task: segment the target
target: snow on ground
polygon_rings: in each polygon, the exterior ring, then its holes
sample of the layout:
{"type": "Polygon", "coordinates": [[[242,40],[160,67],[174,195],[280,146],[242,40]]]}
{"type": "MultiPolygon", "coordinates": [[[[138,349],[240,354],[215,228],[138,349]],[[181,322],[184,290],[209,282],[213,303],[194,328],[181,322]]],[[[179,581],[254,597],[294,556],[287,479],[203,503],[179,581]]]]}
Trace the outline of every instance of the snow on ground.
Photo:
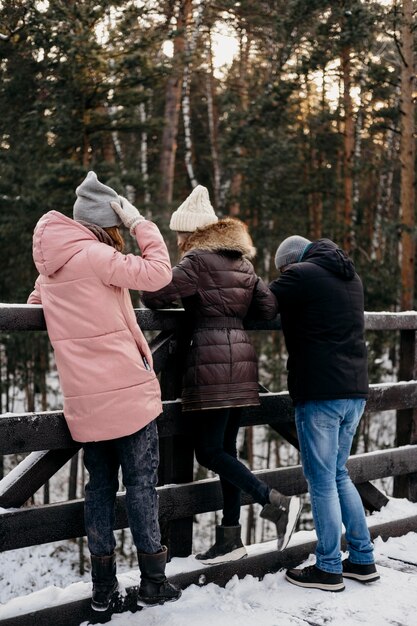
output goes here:
{"type": "MultiPolygon", "coordinates": [[[[364,624],[371,626],[395,625],[400,626],[417,626],[417,533],[409,533],[403,537],[391,538],[384,543],[379,537],[375,542],[375,556],[382,579],[368,587],[354,581],[346,581],[346,590],[343,594],[301,589],[285,581],[283,572],[266,575],[261,582],[250,575],[241,580],[234,576],[223,589],[213,584],[201,587],[193,585],[184,591],[180,601],[162,606],[149,608],[143,613],[114,615],[111,622],[125,626],[143,625],[150,626],[212,626],[215,620],[217,626],[284,626],[311,625],[320,626],[329,624],[349,626],[364,624]]],[[[0,555],[0,571],[8,574],[2,578],[14,587],[14,593],[18,593],[20,581],[32,578],[33,586],[41,590],[22,597],[16,597],[0,607],[0,620],[31,611],[88,597],[92,593],[88,574],[81,582],[70,583],[81,578],[69,564],[69,556],[64,547],[50,545],[7,552],[0,555]],[[42,563],[42,552],[48,555],[42,563]]],[[[417,505],[405,500],[391,499],[386,507],[369,518],[370,524],[381,523],[396,518],[417,515],[417,505]]],[[[202,567],[191,555],[185,559],[175,558],[167,566],[168,576],[202,567]]],[[[118,576],[122,588],[139,583],[139,571],[135,568],[118,576]]],[[[248,552],[252,556],[275,548],[275,541],[248,546],[248,552]]],[[[291,545],[314,539],[314,533],[305,531],[294,534],[291,545]]],[[[306,563],[315,562],[312,554],[306,563]]]]}
{"type": "MultiPolygon", "coordinates": [[[[266,575],[262,581],[249,576],[240,581],[234,576],[223,589],[213,584],[200,588],[194,585],[186,589],[179,601],[161,606],[146,609],[146,613],[114,615],[110,623],[123,625],[170,626],[212,626],[214,622],[218,626],[273,626],[320,625],[331,624],[347,626],[363,625],[370,626],[380,626],[391,624],[398,626],[415,626],[417,622],[417,596],[416,592],[417,566],[413,574],[395,570],[380,563],[381,580],[368,586],[350,580],[346,580],[346,590],[340,594],[301,589],[285,581],[283,572],[266,575]]],[[[382,546],[385,552],[403,550],[409,555],[415,555],[417,550],[417,534],[410,533],[403,538],[390,540],[382,546]]],[[[377,541],[376,558],[380,558],[379,545],[377,541]]]]}

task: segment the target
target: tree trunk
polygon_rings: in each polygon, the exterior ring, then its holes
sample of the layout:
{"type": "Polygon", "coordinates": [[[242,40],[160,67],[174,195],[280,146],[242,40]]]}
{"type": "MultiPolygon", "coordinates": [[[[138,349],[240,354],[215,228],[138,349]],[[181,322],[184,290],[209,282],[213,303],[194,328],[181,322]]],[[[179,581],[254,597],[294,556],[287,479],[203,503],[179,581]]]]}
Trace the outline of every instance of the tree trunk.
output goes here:
{"type": "Polygon", "coordinates": [[[208,70],[206,82],[207,109],[211,152],[213,171],[213,185],[214,205],[217,210],[220,206],[221,202],[220,195],[221,173],[220,167],[218,143],[218,113],[215,101],[215,86],[213,60],[212,52],[211,31],[208,36],[208,70]]]}
{"type": "Polygon", "coordinates": [[[323,220],[323,193],[316,188],[320,184],[322,165],[322,156],[319,150],[312,145],[310,157],[311,163],[311,172],[314,180],[310,180],[310,184],[313,184],[313,189],[310,200],[310,237],[314,240],[320,239],[322,236],[323,220]]]}
{"type": "Polygon", "coordinates": [[[401,116],[401,141],[400,150],[401,172],[401,192],[400,199],[402,230],[401,235],[401,310],[409,310],[413,308],[414,294],[414,267],[415,259],[414,226],[415,222],[414,213],[414,155],[415,151],[414,138],[414,110],[413,97],[414,65],[413,38],[413,0],[403,0],[402,44],[401,48],[402,54],[400,110],[401,116]]]}
{"type": "MultiPolygon", "coordinates": [[[[182,104],[184,131],[185,151],[185,162],[186,168],[191,184],[193,188],[197,186],[198,182],[195,175],[193,164],[193,147],[191,127],[191,107],[190,100],[191,82],[192,62],[195,51],[198,33],[199,31],[204,9],[204,1],[200,3],[191,35],[188,28],[186,51],[186,63],[184,68],[184,72],[182,90],[182,104]]],[[[191,18],[191,10],[189,16],[191,18]]]]}
{"type": "Polygon", "coordinates": [[[181,99],[181,90],[183,74],[185,43],[185,29],[188,21],[192,6],[192,0],[181,0],[179,5],[176,28],[176,35],[174,38],[174,48],[172,64],[173,67],[172,74],[167,82],[166,93],[164,119],[165,122],[162,139],[162,146],[160,162],[161,183],[160,186],[160,204],[165,207],[171,203],[173,198],[173,193],[178,130],[179,114],[181,99]]]}
{"type": "Polygon", "coordinates": [[[371,258],[380,263],[384,257],[386,245],[386,238],[384,230],[384,222],[388,220],[390,216],[390,211],[392,204],[392,198],[395,158],[398,148],[397,136],[394,130],[390,129],[387,132],[384,143],[386,157],[382,164],[382,169],[379,174],[379,178],[377,188],[377,198],[374,216],[370,224],[371,258]]]}
{"type": "Polygon", "coordinates": [[[90,164],[91,160],[91,147],[89,135],[87,129],[87,127],[90,122],[90,111],[85,110],[83,114],[83,137],[82,154],[81,152],[82,158],[82,164],[84,168],[88,168],[90,164]]]}
{"type": "MultiPolygon", "coordinates": [[[[145,129],[147,118],[146,107],[143,101],[139,106],[139,112],[141,124],[143,125],[143,129],[141,133],[140,152],[141,169],[143,186],[144,186],[144,203],[147,208],[149,206],[151,199],[149,189],[148,159],[148,142],[147,133],[145,129]]],[[[147,217],[151,220],[151,216],[148,211],[147,217]]]]}
{"type": "Polygon", "coordinates": [[[336,186],[335,211],[335,223],[336,225],[333,236],[335,240],[339,240],[343,231],[343,197],[342,190],[343,168],[343,157],[342,134],[342,122],[341,117],[342,99],[342,81],[340,76],[338,83],[338,104],[337,127],[338,137],[340,138],[336,152],[336,162],[335,166],[336,186]]]}
{"type": "Polygon", "coordinates": [[[354,125],[351,92],[351,73],[350,50],[350,46],[343,46],[341,56],[341,62],[343,85],[344,125],[344,156],[343,160],[344,170],[343,174],[344,186],[344,248],[349,253],[352,249],[354,244],[353,237],[353,166],[354,144],[354,125]]]}
{"type": "Polygon", "coordinates": [[[352,221],[352,231],[355,236],[358,211],[360,199],[360,182],[359,171],[357,167],[361,160],[362,146],[362,137],[365,118],[364,86],[365,82],[365,75],[362,74],[359,81],[360,87],[360,102],[356,118],[356,122],[354,126],[354,165],[353,184],[353,199],[352,204],[353,208],[352,221]]]}
{"type": "MultiPolygon", "coordinates": [[[[239,94],[239,100],[241,104],[241,113],[246,112],[248,107],[248,94],[247,77],[249,56],[251,44],[249,37],[243,29],[240,33],[240,67],[238,88],[239,94]]],[[[243,174],[241,170],[240,158],[245,157],[246,149],[242,146],[238,146],[237,151],[239,156],[236,171],[232,178],[230,189],[231,200],[228,213],[232,216],[238,216],[240,212],[240,198],[243,180],[243,174]]],[[[240,124],[243,127],[245,123],[243,115],[240,124]]]]}
{"type": "MultiPolygon", "coordinates": [[[[105,130],[103,129],[100,134],[101,144],[101,151],[103,160],[107,163],[112,164],[116,164],[116,151],[114,142],[113,137],[113,133],[109,130],[105,130]]],[[[111,120],[110,119],[109,110],[104,105],[100,105],[95,111],[95,115],[99,118],[103,120],[103,123],[110,125],[111,120]]]]}

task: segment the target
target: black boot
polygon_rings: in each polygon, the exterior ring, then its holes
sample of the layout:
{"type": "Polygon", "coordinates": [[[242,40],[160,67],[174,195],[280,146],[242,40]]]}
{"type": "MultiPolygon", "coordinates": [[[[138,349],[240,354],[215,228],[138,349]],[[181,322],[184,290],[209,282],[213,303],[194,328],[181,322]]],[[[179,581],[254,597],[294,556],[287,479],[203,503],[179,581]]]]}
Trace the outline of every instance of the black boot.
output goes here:
{"type": "Polygon", "coordinates": [[[138,595],[138,605],[148,605],[163,604],[164,602],[177,600],[181,595],[182,591],[170,583],[165,575],[165,569],[167,558],[167,549],[164,545],[162,551],[154,554],[138,553],[138,562],[141,575],[141,580],[138,595]]]}
{"type": "Polygon", "coordinates": [[[205,564],[215,564],[225,562],[238,560],[248,555],[247,552],[241,541],[241,525],[235,526],[216,526],[216,535],[215,544],[208,550],[205,553],[197,554],[196,559],[200,560],[205,564]]]}
{"type": "Polygon", "coordinates": [[[118,589],[118,582],[116,576],[116,566],[115,553],[111,555],[102,557],[91,555],[92,573],[93,588],[91,605],[94,610],[99,611],[105,611],[109,607],[112,595],[118,589]]]}

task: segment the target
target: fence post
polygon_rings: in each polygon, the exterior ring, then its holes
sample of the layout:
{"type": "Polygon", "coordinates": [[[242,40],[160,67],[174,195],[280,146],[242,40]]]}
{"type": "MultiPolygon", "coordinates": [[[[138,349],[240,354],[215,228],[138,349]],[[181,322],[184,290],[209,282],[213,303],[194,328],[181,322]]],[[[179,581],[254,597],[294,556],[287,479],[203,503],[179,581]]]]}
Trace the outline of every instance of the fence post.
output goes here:
{"type": "MultiPolygon", "coordinates": [[[[192,438],[187,435],[173,435],[175,436],[160,439],[160,451],[159,484],[184,483],[193,482],[194,452],[192,438]]],[[[186,351],[188,347],[187,342],[188,333],[184,324],[180,324],[177,333],[177,341],[173,341],[165,368],[161,372],[161,388],[163,400],[174,400],[181,397],[183,365],[186,351]]],[[[162,520],[161,525],[162,543],[167,545],[170,557],[176,556],[183,557],[190,555],[192,551],[193,516],[177,520],[169,521],[162,520]]]]}
{"type": "MultiPolygon", "coordinates": [[[[416,330],[400,330],[400,360],[398,377],[399,381],[415,380],[417,372],[416,360],[417,356],[416,345],[416,330]]],[[[396,416],[396,446],[401,446],[417,442],[417,409],[410,409],[398,410],[396,416]]],[[[417,474],[398,476],[394,478],[394,485],[393,496],[402,498],[405,497],[415,501],[417,500],[417,474]]]]}

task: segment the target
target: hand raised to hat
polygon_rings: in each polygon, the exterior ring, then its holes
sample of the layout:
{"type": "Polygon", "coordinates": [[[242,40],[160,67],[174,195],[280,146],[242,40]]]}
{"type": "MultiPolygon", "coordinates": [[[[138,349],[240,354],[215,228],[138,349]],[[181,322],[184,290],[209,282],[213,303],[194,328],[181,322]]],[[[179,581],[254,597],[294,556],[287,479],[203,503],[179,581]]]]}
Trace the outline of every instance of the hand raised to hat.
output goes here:
{"type": "Polygon", "coordinates": [[[134,232],[137,225],[146,219],[140,214],[137,208],[132,205],[125,197],[119,196],[121,203],[113,202],[110,203],[112,208],[120,218],[125,226],[130,230],[130,234],[134,237],[134,232]]]}

